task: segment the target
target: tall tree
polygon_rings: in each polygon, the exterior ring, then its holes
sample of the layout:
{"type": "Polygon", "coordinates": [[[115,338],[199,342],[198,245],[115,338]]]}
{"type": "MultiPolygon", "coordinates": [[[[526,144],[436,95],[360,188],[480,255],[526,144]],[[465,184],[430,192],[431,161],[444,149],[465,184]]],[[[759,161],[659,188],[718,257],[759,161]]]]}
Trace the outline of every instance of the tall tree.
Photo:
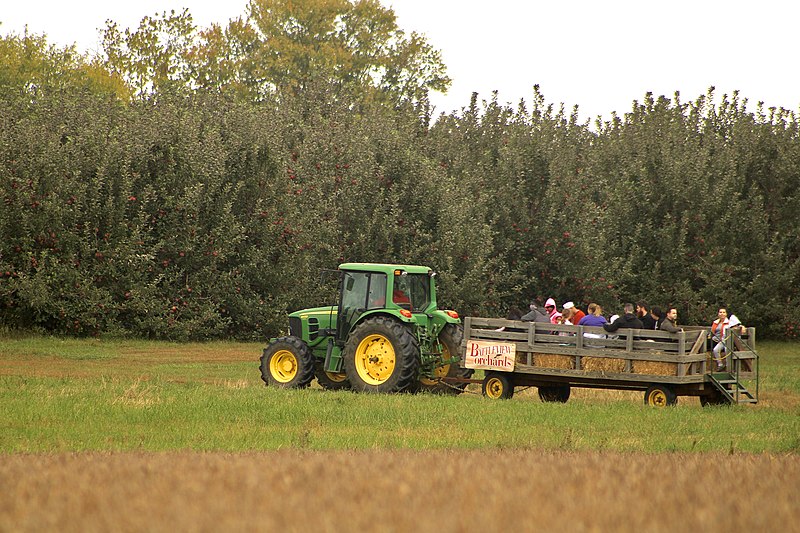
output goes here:
{"type": "Polygon", "coordinates": [[[184,9],[180,14],[173,11],[143,18],[138,28],[121,30],[115,22],[109,20],[102,36],[102,43],[105,54],[105,64],[109,70],[125,79],[135,93],[140,96],[162,91],[170,87],[192,88],[191,71],[189,63],[189,49],[196,43],[197,29],[188,10],[184,9]]]}
{"type": "Polygon", "coordinates": [[[394,12],[375,0],[251,0],[244,16],[230,21],[226,27],[216,24],[198,32],[188,11],[145,17],[137,30],[120,30],[116,23],[109,21],[102,41],[109,66],[128,80],[138,94],[147,94],[177,85],[190,90],[201,89],[244,96],[252,100],[260,100],[271,94],[302,93],[315,84],[337,88],[354,88],[358,94],[379,95],[397,101],[426,102],[430,90],[443,91],[451,85],[440,52],[432,47],[423,36],[413,32],[409,35],[398,27],[394,12]]]}

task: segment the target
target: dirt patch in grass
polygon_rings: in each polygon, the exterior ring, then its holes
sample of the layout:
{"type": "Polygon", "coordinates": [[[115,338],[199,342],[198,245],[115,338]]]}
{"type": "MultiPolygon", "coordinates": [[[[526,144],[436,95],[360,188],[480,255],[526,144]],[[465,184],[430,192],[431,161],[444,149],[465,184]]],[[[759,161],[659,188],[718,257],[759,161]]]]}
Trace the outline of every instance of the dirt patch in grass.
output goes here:
{"type": "MultiPolygon", "coordinates": [[[[182,345],[153,343],[151,348],[143,348],[138,345],[113,344],[103,345],[103,356],[93,355],[92,349],[98,346],[87,345],[85,358],[81,358],[81,352],[71,347],[69,355],[59,355],[56,349],[50,349],[45,353],[18,349],[12,353],[0,356],[0,376],[5,375],[40,377],[55,377],[86,378],[112,375],[122,377],[145,377],[154,373],[161,373],[161,368],[165,365],[190,369],[209,368],[216,364],[225,365],[240,363],[252,363],[253,375],[257,376],[258,361],[262,351],[257,345],[237,343],[193,343],[182,345]]],[[[217,378],[212,371],[206,378],[212,381],[217,378]]]]}
{"type": "Polygon", "coordinates": [[[375,450],[354,452],[188,453],[95,453],[0,456],[0,531],[216,531],[220,530],[293,531],[611,531],[796,531],[800,518],[797,494],[800,489],[800,456],[666,454],[660,455],[523,451],[442,451],[428,452],[375,450]],[[735,483],[735,491],[725,491],[724,482],[735,483]]]}

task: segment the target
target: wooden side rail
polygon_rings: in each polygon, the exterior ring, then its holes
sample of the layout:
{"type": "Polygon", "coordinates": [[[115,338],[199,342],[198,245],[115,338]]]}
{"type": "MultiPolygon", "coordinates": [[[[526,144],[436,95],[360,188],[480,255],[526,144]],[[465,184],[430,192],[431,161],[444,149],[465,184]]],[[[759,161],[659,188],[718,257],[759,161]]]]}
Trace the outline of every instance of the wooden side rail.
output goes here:
{"type": "Polygon", "coordinates": [[[607,332],[601,327],[566,325],[558,325],[475,317],[466,317],[464,339],[504,342],[514,342],[520,351],[540,351],[552,353],[573,353],[577,350],[593,356],[624,357],[631,355],[643,355],[654,356],[661,353],[677,356],[697,355],[705,352],[706,330],[683,331],[678,333],[671,333],[655,330],[644,330],[622,329],[612,333],[607,332]],[[620,351],[628,352],[623,356],[620,351]],[[600,338],[592,337],[599,334],[600,338]]]}

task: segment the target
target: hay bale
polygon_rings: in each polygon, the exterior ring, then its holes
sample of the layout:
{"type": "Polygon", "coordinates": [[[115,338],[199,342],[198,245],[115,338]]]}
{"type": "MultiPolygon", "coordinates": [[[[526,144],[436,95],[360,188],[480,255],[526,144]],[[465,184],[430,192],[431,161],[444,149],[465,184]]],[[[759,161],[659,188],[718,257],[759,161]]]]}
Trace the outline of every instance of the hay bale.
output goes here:
{"type": "Polygon", "coordinates": [[[633,373],[642,374],[672,376],[677,376],[677,364],[675,363],[649,361],[633,361],[632,366],[633,373]]]}
{"type": "Polygon", "coordinates": [[[546,368],[565,369],[574,369],[575,365],[575,358],[572,356],[537,353],[533,353],[533,365],[546,368]]]}
{"type": "Polygon", "coordinates": [[[625,370],[625,365],[626,361],[624,359],[593,357],[583,357],[581,360],[582,370],[609,373],[623,373],[625,370]]]}

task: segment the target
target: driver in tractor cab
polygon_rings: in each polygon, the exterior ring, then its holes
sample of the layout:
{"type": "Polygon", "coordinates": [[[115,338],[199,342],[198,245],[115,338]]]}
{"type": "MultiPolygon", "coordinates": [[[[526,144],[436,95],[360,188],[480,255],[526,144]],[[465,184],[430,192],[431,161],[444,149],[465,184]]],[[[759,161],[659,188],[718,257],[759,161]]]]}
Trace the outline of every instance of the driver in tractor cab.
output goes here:
{"type": "Polygon", "coordinates": [[[399,306],[408,310],[411,311],[411,302],[408,289],[408,280],[401,275],[399,275],[395,272],[392,297],[392,301],[399,306]]]}
{"type": "Polygon", "coordinates": [[[392,299],[394,303],[400,305],[401,307],[406,306],[411,310],[411,301],[406,292],[396,286],[393,291],[392,299]]]}

